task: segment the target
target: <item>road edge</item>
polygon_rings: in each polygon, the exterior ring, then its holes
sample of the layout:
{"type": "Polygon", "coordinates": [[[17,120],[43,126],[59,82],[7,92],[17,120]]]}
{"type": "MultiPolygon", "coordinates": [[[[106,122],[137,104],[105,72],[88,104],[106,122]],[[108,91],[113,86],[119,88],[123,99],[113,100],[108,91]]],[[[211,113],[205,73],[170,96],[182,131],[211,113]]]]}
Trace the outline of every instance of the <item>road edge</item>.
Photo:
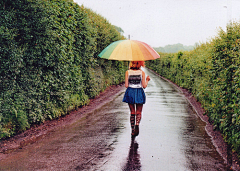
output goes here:
{"type": "Polygon", "coordinates": [[[125,88],[124,84],[122,82],[121,84],[108,87],[108,88],[93,99],[90,99],[90,103],[87,105],[77,109],[77,110],[71,112],[67,115],[60,117],[57,119],[45,121],[45,122],[39,125],[36,125],[25,131],[12,137],[0,141],[0,160],[4,159],[7,155],[8,154],[13,152],[18,149],[20,149],[30,144],[32,144],[40,140],[46,136],[49,133],[61,127],[65,127],[74,123],[75,122],[88,114],[93,112],[98,109],[107,104],[116,98],[122,93],[124,92],[125,88]]]}
{"type": "MultiPolygon", "coordinates": [[[[222,134],[221,135],[220,131],[214,130],[214,126],[209,122],[209,117],[206,115],[204,115],[205,111],[202,106],[200,102],[197,101],[197,100],[188,90],[181,87],[176,84],[170,80],[160,75],[154,71],[148,68],[147,68],[149,71],[155,74],[164,80],[168,82],[172,85],[180,92],[184,95],[187,100],[199,117],[200,119],[206,123],[205,129],[207,133],[211,138],[213,144],[220,155],[224,160],[226,164],[227,162],[227,144],[224,140],[222,134]]],[[[232,170],[239,171],[240,169],[240,161],[238,158],[236,153],[234,152],[233,151],[232,158],[232,166],[230,166],[232,170]]]]}

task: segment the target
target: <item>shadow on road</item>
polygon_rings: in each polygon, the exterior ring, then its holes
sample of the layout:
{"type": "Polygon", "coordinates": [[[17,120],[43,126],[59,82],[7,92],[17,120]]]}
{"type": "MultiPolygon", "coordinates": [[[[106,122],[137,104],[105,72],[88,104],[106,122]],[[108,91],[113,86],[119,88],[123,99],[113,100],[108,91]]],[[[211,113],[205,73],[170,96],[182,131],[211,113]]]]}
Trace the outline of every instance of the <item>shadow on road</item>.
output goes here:
{"type": "Polygon", "coordinates": [[[138,170],[142,170],[141,169],[140,154],[138,152],[138,148],[139,146],[136,140],[135,141],[135,137],[133,137],[131,141],[131,143],[128,156],[126,165],[124,166],[123,170],[126,171],[130,171],[134,170],[134,171],[138,170]]]}

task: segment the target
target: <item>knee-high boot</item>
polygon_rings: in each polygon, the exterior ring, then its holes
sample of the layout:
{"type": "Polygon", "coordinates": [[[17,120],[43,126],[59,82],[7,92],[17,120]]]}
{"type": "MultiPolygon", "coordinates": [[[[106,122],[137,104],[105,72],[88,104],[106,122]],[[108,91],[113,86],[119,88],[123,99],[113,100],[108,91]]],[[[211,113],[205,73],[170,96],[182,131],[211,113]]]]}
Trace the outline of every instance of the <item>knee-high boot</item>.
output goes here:
{"type": "Polygon", "coordinates": [[[132,130],[132,135],[134,135],[134,131],[135,121],[135,117],[136,115],[135,114],[131,114],[130,118],[130,122],[132,130]]]}
{"type": "Polygon", "coordinates": [[[136,115],[136,119],[135,132],[135,136],[138,136],[139,134],[139,126],[141,119],[141,113],[137,113],[136,115]]]}

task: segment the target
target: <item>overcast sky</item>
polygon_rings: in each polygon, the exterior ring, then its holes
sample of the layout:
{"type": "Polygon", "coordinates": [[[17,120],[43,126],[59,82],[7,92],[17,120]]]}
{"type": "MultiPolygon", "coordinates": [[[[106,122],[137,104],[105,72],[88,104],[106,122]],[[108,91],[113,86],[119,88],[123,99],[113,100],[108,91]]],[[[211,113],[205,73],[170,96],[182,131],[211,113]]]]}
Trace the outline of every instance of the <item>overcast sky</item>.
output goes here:
{"type": "Polygon", "coordinates": [[[218,29],[220,27],[224,30],[226,30],[226,23],[231,19],[238,22],[240,21],[240,0],[73,0],[77,3],[91,9],[105,18],[112,24],[122,28],[124,31],[124,36],[130,35],[131,40],[137,40],[145,42],[154,47],[164,46],[170,44],[174,44],[181,43],[185,45],[193,45],[196,43],[203,43],[217,35],[218,29]]]}

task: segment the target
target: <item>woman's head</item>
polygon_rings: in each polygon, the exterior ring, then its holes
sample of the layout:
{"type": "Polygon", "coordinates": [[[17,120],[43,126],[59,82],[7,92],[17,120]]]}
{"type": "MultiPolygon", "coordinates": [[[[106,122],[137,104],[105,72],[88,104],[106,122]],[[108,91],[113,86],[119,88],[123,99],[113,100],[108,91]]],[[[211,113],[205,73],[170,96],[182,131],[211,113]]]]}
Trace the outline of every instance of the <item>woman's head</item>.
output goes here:
{"type": "Polygon", "coordinates": [[[140,66],[145,67],[145,62],[143,61],[131,61],[129,65],[129,69],[139,69],[142,67],[140,66]]]}

